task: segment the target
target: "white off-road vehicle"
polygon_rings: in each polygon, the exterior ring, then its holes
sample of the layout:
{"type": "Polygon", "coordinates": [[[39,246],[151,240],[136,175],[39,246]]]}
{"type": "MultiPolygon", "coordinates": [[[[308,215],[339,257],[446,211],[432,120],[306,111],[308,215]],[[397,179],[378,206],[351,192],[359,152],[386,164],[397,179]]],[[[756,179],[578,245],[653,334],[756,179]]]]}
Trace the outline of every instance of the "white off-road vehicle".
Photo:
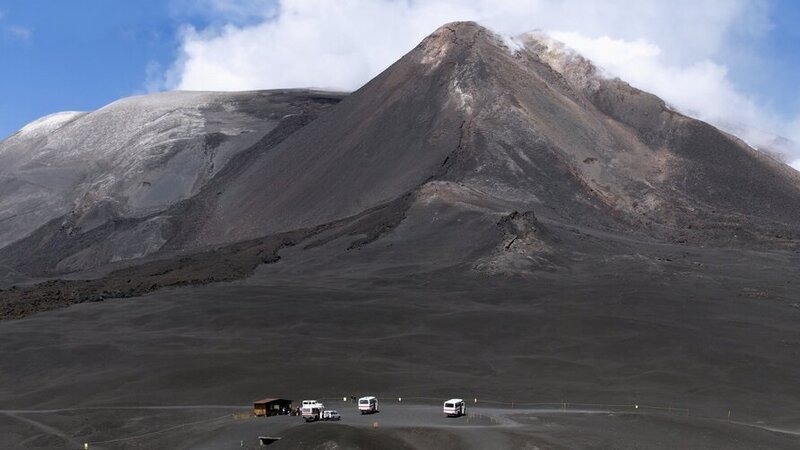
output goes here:
{"type": "Polygon", "coordinates": [[[337,410],[324,410],[322,413],[322,420],[329,421],[337,421],[341,420],[341,417],[337,410]]]}
{"type": "Polygon", "coordinates": [[[325,409],[323,404],[315,400],[303,400],[301,408],[301,414],[304,419],[309,422],[317,421],[321,419],[325,409]]]}
{"type": "Polygon", "coordinates": [[[361,414],[371,414],[379,412],[378,401],[376,397],[372,396],[365,396],[358,399],[358,408],[361,414]]]}
{"type": "Polygon", "coordinates": [[[463,399],[451,399],[444,402],[443,411],[446,417],[457,417],[462,416],[466,414],[466,405],[463,399]]]}

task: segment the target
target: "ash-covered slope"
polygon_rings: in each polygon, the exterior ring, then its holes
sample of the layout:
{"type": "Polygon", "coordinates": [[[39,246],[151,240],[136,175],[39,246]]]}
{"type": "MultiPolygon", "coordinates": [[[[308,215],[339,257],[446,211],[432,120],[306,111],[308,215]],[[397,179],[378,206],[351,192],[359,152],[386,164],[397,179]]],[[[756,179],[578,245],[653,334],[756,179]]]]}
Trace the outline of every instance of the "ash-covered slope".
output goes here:
{"type": "MultiPolygon", "coordinates": [[[[203,187],[179,190],[183,197],[193,196],[157,214],[125,222],[111,222],[76,237],[50,226],[0,253],[0,261],[13,266],[19,255],[38,255],[18,267],[43,273],[83,269],[114,259],[109,250],[142,240],[137,230],[159,220],[159,241],[145,253],[205,248],[295,230],[328,227],[322,242],[332,242],[336,236],[362,236],[359,249],[378,239],[408,250],[415,262],[437,257],[444,263],[502,271],[549,266],[546,255],[558,253],[559,245],[542,230],[570,226],[616,233],[634,233],[644,239],[705,245],[794,244],[800,215],[800,174],[709,125],[672,111],[659,99],[617,80],[602,79],[590,62],[538,34],[522,35],[512,49],[498,36],[474,23],[446,24],[367,85],[316,117],[285,117],[277,128],[246,149],[203,187]]],[[[128,193],[142,188],[137,177],[128,193]]],[[[132,205],[150,206],[144,199],[132,205]]]]}
{"type": "Polygon", "coordinates": [[[89,262],[78,266],[97,264],[110,260],[135,258],[160,249],[169,233],[163,229],[168,223],[154,214],[196,194],[236,155],[259,141],[286,117],[316,112],[339,100],[342,96],[305,91],[231,93],[173,92],[126,98],[91,113],[59,113],[35,121],[0,143],[0,249],[31,234],[41,248],[67,244],[53,241],[79,240],[95,229],[115,221],[134,219],[138,226],[126,237],[113,237],[107,252],[91,262],[96,255],[88,255],[89,262]]]}

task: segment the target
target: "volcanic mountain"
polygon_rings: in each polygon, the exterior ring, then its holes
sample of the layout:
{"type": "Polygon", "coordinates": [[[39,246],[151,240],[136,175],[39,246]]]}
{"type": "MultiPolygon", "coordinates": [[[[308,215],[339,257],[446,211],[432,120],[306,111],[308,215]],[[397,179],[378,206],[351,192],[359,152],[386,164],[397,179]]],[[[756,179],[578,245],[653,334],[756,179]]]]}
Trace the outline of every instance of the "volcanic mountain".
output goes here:
{"type": "Polygon", "coordinates": [[[639,235],[665,242],[690,242],[706,245],[762,243],[794,246],[800,214],[800,173],[713,127],[669,109],[664,102],[617,79],[604,79],[590,62],[538,33],[523,34],[513,46],[475,23],[453,23],[440,28],[383,73],[336,105],[341,95],[269,92],[231,94],[169,93],[122,100],[96,112],[59,114],[34,122],[0,144],[4,212],[0,259],[11,272],[36,277],[97,268],[106,264],[177,251],[188,252],[287,232],[334,226],[373,240],[405,219],[407,223],[394,237],[409,245],[426,236],[458,236],[447,251],[449,264],[488,265],[516,246],[528,246],[513,255],[540,261],[552,244],[502,223],[537,231],[569,225],[639,235]],[[369,230],[347,229],[377,211],[390,218],[373,220],[369,230]],[[526,237],[510,245],[506,240],[518,235],[526,237]]]}
{"type": "Polygon", "coordinates": [[[709,125],[670,109],[661,99],[604,75],[591,62],[538,32],[507,40],[473,22],[444,25],[386,70],[353,94],[298,90],[231,93],[165,93],[124,99],[92,113],[61,113],[30,124],[0,144],[0,318],[0,334],[0,345],[8,356],[0,369],[0,399],[7,408],[42,408],[40,417],[9,409],[0,417],[0,445],[52,447],[41,430],[71,430],[57,438],[127,445],[119,436],[131,436],[143,448],[241,448],[243,437],[282,431],[276,421],[229,420],[210,410],[262,398],[266,386],[289,398],[336,398],[360,392],[381,396],[381,429],[357,426],[293,428],[284,435],[288,448],[351,442],[355,448],[583,448],[592,446],[666,448],[797,448],[796,428],[800,403],[799,313],[800,174],[778,160],[709,125]],[[392,427],[407,398],[451,398],[455,396],[512,408],[522,403],[610,405],[602,416],[545,418],[500,410],[462,426],[447,422],[434,434],[426,417],[422,406],[417,418],[392,427]],[[645,415],[638,405],[649,405],[662,416],[645,415]]]}

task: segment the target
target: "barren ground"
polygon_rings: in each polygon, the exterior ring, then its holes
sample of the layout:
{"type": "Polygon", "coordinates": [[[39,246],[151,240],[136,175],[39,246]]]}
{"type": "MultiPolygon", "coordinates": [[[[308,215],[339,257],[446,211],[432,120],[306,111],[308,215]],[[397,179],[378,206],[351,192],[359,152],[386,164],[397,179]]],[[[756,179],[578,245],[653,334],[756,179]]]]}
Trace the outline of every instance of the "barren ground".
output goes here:
{"type": "Polygon", "coordinates": [[[421,275],[382,277],[345,272],[315,270],[315,276],[302,275],[307,262],[290,254],[279,263],[260,266],[253,277],[241,281],[161,290],[143,297],[82,304],[0,323],[0,345],[5,358],[0,362],[1,448],[49,448],[135,437],[90,448],[238,448],[241,442],[254,447],[257,435],[283,435],[279,448],[312,447],[332,439],[347,448],[384,446],[561,448],[797,448],[796,435],[766,431],[763,427],[800,432],[799,344],[796,253],[739,251],[656,245],[609,256],[603,264],[588,261],[563,269],[521,277],[480,275],[460,270],[440,270],[421,275]],[[326,398],[377,394],[385,404],[375,431],[371,420],[352,417],[350,406],[336,405],[346,416],[339,424],[302,424],[299,418],[233,420],[233,413],[247,411],[252,400],[263,397],[326,398]],[[484,416],[446,421],[438,415],[440,401],[455,396],[479,400],[469,413],[484,416]],[[609,412],[579,415],[578,409],[609,412]],[[569,403],[568,412],[558,412],[562,401],[569,403]],[[558,411],[522,411],[523,407],[558,411]]]}

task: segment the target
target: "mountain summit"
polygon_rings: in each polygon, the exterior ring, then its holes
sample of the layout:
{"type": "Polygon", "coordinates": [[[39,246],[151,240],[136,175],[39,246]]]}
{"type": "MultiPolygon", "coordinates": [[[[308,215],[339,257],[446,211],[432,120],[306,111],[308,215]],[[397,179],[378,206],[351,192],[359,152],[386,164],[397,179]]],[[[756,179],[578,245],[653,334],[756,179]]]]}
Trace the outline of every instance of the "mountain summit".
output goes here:
{"type": "Polygon", "coordinates": [[[356,246],[362,256],[429,268],[451,266],[495,272],[521,272],[566,266],[572,243],[566,230],[634,236],[647,241],[674,244],[793,247],[800,230],[800,174],[709,125],[669,109],[663,101],[620,80],[601,77],[592,63],[540,34],[530,33],[509,41],[470,21],[443,25],[393,65],[350,96],[300,91],[227,94],[170,93],[124,100],[92,113],[66,115],[42,132],[21,131],[0,144],[4,209],[0,262],[16,274],[39,277],[92,269],[113,262],[129,264],[139,258],[163,258],[296,231],[319,261],[335,261],[356,246]],[[349,235],[348,245],[332,244],[349,235]]]}

